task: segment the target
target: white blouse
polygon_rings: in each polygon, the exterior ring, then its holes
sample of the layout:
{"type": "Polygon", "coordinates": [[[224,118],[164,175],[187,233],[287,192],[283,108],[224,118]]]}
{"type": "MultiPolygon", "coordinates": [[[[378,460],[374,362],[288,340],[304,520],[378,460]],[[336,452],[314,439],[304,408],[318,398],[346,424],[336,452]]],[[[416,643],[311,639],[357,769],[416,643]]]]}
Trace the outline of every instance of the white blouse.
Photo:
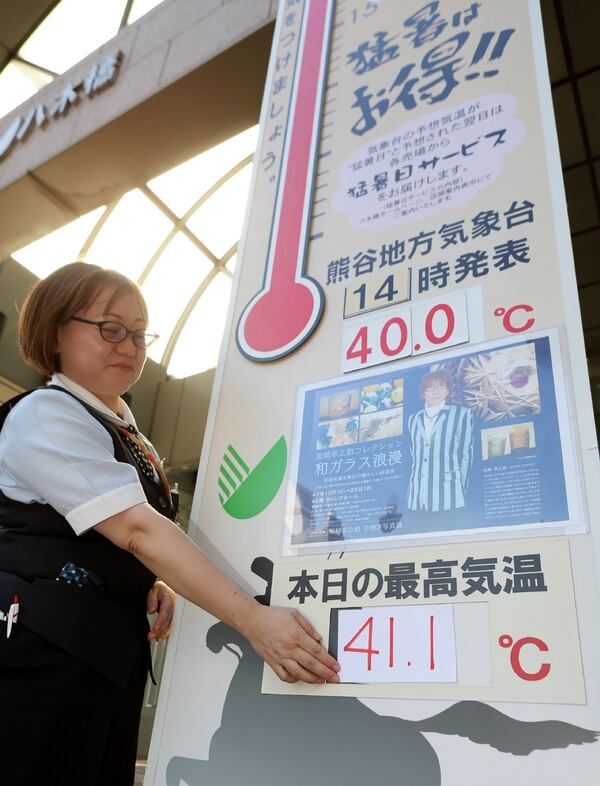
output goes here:
{"type": "MultiPolygon", "coordinates": [[[[81,534],[105,519],[147,500],[136,470],[132,465],[116,461],[111,436],[93,416],[72,397],[51,389],[40,389],[27,396],[11,410],[0,433],[0,488],[7,497],[18,502],[49,504],[66,519],[77,535],[81,534]]],[[[122,419],[95,396],[62,374],[55,374],[49,384],[65,388],[94,408],[117,425],[136,425],[132,413],[122,400],[122,419]]]]}

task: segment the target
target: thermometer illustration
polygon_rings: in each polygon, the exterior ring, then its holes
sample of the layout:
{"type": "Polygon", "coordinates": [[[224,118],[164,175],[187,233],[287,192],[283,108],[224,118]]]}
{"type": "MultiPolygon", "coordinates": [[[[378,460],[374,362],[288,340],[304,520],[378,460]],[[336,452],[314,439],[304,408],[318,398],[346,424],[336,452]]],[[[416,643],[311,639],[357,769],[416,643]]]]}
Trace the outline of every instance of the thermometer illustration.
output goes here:
{"type": "Polygon", "coordinates": [[[335,0],[306,0],[299,44],[295,79],[273,220],[273,227],[262,289],[248,303],[239,320],[236,335],[239,349],[249,359],[261,362],[276,360],[292,352],[303,344],[319,323],[324,307],[324,294],[320,285],[305,272],[316,165],[319,145],[324,87],[335,0]]]}

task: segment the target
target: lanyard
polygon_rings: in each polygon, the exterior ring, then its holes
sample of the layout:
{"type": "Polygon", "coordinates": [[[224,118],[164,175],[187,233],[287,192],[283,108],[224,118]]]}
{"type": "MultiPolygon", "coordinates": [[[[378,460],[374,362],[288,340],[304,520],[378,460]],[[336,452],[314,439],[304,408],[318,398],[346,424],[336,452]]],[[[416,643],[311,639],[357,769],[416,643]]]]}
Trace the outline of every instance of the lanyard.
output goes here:
{"type": "Polygon", "coordinates": [[[155,480],[155,470],[172,505],[170,486],[161,464],[147,446],[133,426],[129,425],[128,427],[119,426],[119,430],[131,450],[135,460],[145,476],[152,480],[155,480]]]}

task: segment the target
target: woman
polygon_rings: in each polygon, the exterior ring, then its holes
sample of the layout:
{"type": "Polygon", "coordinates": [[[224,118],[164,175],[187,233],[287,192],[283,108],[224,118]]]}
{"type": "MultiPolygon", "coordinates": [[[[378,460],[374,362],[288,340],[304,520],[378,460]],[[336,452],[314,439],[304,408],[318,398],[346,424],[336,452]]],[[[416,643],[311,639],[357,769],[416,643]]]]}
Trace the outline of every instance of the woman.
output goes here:
{"type": "Polygon", "coordinates": [[[19,617],[0,633],[0,733],[3,744],[0,781],[5,786],[59,785],[64,786],[132,786],[138,721],[148,665],[148,640],[167,636],[173,611],[174,590],[241,632],[283,681],[336,682],[338,666],[319,643],[320,637],[302,616],[290,610],[263,607],[218,570],[172,521],[175,510],[155,451],[137,430],[131,411],[120,397],[141,375],[148,345],[157,336],[148,331],[146,307],[138,287],[118,273],[80,263],[65,266],[37,284],[21,308],[18,337],[24,359],[51,380],[48,386],[12,400],[0,410],[0,609],[5,613],[18,597],[19,617]],[[149,634],[145,613],[159,611],[149,634]]]}

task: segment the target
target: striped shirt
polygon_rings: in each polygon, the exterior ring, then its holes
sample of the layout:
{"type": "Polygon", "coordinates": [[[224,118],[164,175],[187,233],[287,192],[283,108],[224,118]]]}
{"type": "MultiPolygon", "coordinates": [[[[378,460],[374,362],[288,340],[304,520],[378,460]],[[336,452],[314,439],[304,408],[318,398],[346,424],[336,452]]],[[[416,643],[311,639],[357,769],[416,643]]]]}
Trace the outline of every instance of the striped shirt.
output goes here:
{"type": "Polygon", "coordinates": [[[410,416],[408,423],[412,461],[412,467],[408,493],[408,509],[419,511],[446,511],[464,507],[473,455],[473,419],[470,410],[460,406],[445,404],[441,408],[434,421],[428,435],[425,426],[425,409],[410,416]]]}

